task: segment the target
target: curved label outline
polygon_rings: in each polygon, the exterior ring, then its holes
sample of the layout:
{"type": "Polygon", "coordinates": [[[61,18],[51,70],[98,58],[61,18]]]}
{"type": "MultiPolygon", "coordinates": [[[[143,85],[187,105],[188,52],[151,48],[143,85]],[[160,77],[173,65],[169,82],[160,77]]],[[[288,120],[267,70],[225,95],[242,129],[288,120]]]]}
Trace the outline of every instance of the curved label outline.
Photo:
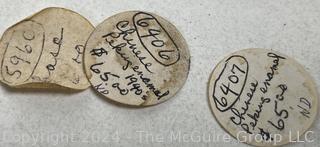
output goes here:
{"type": "MultiPolygon", "coordinates": [[[[13,27],[21,24],[22,23],[30,22],[38,24],[40,26],[43,33],[42,34],[42,44],[39,56],[37,60],[36,59],[36,63],[33,68],[31,74],[30,72],[30,76],[23,81],[24,82],[28,81],[33,75],[35,70],[39,63],[41,57],[43,53],[45,41],[45,30],[42,24],[33,20],[24,20],[20,22],[12,27],[13,29],[13,27]]],[[[3,54],[3,57],[1,61],[1,72],[2,78],[5,82],[9,83],[13,83],[7,80],[6,79],[3,73],[4,71],[3,69],[4,59],[9,46],[13,36],[13,33],[16,31],[14,30],[8,42],[7,43],[5,50],[3,54]]]]}
{"type": "Polygon", "coordinates": [[[157,18],[152,15],[145,12],[136,12],[138,13],[134,14],[133,19],[133,24],[136,30],[136,32],[138,36],[139,40],[142,45],[149,53],[157,62],[164,66],[168,66],[172,65],[176,63],[180,60],[180,51],[178,47],[175,42],[174,42],[172,38],[166,30],[157,19],[157,18]],[[151,52],[146,46],[140,37],[139,31],[137,27],[135,19],[137,15],[141,15],[140,14],[148,15],[149,16],[156,21],[159,26],[161,27],[169,38],[171,42],[172,42],[174,46],[177,50],[178,57],[177,57],[176,61],[172,62],[173,63],[166,64],[158,60],[151,52]]]}
{"type": "Polygon", "coordinates": [[[248,62],[245,57],[244,57],[240,55],[234,55],[230,56],[225,62],[225,64],[223,68],[223,69],[216,80],[215,81],[213,88],[212,99],[213,97],[214,102],[216,107],[219,111],[224,112],[228,110],[238,101],[239,101],[239,100],[241,96],[247,81],[248,73],[249,69],[249,65],[248,62]],[[218,102],[219,104],[221,103],[216,101],[218,101],[218,98],[215,97],[215,91],[217,84],[217,83],[220,79],[222,75],[223,75],[226,68],[228,64],[230,59],[235,58],[233,57],[237,57],[243,59],[245,61],[247,68],[246,67],[246,72],[245,79],[243,83],[239,94],[237,98],[232,102],[230,106],[228,106],[223,109],[222,109],[218,106],[218,102]]]}

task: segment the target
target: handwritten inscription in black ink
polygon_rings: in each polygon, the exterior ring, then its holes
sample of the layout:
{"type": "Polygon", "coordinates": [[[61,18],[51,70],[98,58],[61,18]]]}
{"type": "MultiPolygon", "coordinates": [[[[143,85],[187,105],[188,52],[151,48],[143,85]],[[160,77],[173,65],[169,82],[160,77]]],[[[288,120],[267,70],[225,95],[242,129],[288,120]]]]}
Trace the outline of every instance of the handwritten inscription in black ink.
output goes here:
{"type": "Polygon", "coordinates": [[[134,74],[132,74],[130,75],[125,77],[125,79],[129,79],[129,84],[128,82],[127,86],[132,86],[130,89],[130,91],[132,91],[137,95],[141,95],[143,91],[141,88],[141,86],[138,81],[138,78],[135,77],[134,74]]]}
{"type": "Polygon", "coordinates": [[[183,48],[179,48],[177,45],[185,46],[185,42],[181,36],[170,23],[157,16],[143,12],[125,12],[125,15],[121,14],[114,16],[109,23],[104,23],[100,25],[98,31],[94,32],[88,41],[85,53],[86,58],[91,60],[85,63],[86,71],[93,75],[89,79],[101,94],[104,90],[108,90],[104,95],[109,98],[124,103],[132,105],[149,105],[156,104],[167,99],[172,92],[177,92],[179,86],[183,84],[179,79],[184,80],[188,64],[188,60],[189,56],[188,52],[181,52],[183,48]],[[179,62],[181,53],[184,53],[184,60],[179,62]],[[176,44],[175,40],[181,41],[176,44]],[[171,30],[168,32],[164,29],[171,30]],[[177,37],[172,39],[172,36],[177,37]],[[178,85],[177,88],[173,86],[178,85]]]}
{"type": "Polygon", "coordinates": [[[82,63],[82,59],[83,53],[85,47],[82,45],[77,45],[76,44],[75,49],[77,53],[77,56],[73,58],[71,59],[78,64],[81,64],[82,63]]]}
{"type": "Polygon", "coordinates": [[[34,71],[38,64],[43,51],[45,38],[45,32],[41,24],[34,21],[28,20],[24,21],[17,26],[11,35],[10,39],[8,42],[4,52],[3,57],[1,64],[1,73],[4,81],[8,83],[14,83],[24,82],[31,78],[34,72],[34,71]],[[21,70],[23,66],[23,68],[27,70],[21,70]]]}
{"type": "Polygon", "coordinates": [[[276,95],[276,99],[274,101],[275,106],[274,107],[274,111],[277,117],[278,117],[276,123],[275,123],[271,120],[268,121],[269,125],[270,124],[277,129],[281,131],[282,130],[285,128],[285,124],[284,119],[287,119],[289,117],[289,113],[286,109],[278,108],[282,106],[279,103],[283,101],[285,97],[284,95],[288,88],[287,87],[285,84],[281,84],[277,86],[281,89],[281,93],[276,95]]]}
{"type": "Polygon", "coordinates": [[[312,107],[311,103],[307,98],[301,97],[299,100],[300,103],[296,106],[300,109],[300,115],[301,113],[304,117],[309,118],[310,118],[310,110],[312,107]]]}
{"type": "Polygon", "coordinates": [[[212,96],[215,103],[217,109],[222,112],[229,110],[238,100],[240,97],[246,83],[249,67],[247,60],[243,57],[238,55],[234,55],[229,58],[225,61],[225,64],[222,71],[216,80],[214,85],[213,94],[212,96]]]}
{"type": "Polygon", "coordinates": [[[173,40],[172,38],[157,19],[153,15],[143,12],[137,12],[133,17],[134,26],[136,29],[137,34],[140,41],[143,46],[157,62],[165,66],[169,66],[176,63],[180,58],[180,52],[179,48],[173,40]]]}
{"type": "Polygon", "coordinates": [[[145,61],[146,57],[144,57],[141,55],[141,51],[137,48],[137,45],[133,43],[134,39],[130,38],[129,36],[135,32],[137,31],[135,29],[130,27],[129,25],[129,21],[119,21],[116,25],[117,31],[109,33],[103,36],[102,36],[105,40],[116,52],[118,54],[128,63],[122,68],[125,70],[130,66],[132,65],[132,61],[130,61],[129,56],[124,50],[127,49],[131,50],[131,52],[136,56],[134,57],[138,58],[141,64],[144,65],[145,69],[149,72],[152,73],[151,69],[150,71],[150,66],[152,66],[152,63],[148,62],[145,61]],[[117,39],[121,37],[123,38],[119,39],[117,39]]]}
{"type": "Polygon", "coordinates": [[[53,43],[57,45],[57,48],[55,52],[52,52],[51,50],[50,54],[54,59],[54,63],[52,64],[48,64],[46,67],[48,71],[49,75],[50,76],[52,72],[53,71],[55,70],[58,60],[57,58],[60,53],[61,47],[63,42],[64,28],[61,28],[60,35],[60,37],[54,37],[52,41],[53,41],[53,43]]]}
{"type": "Polygon", "coordinates": [[[107,95],[108,93],[109,95],[109,90],[105,89],[105,86],[104,88],[103,83],[99,83],[99,84],[93,86],[95,90],[96,89],[99,93],[107,95]]]}
{"type": "Polygon", "coordinates": [[[99,48],[97,49],[93,49],[90,51],[91,55],[101,57],[103,55],[108,55],[108,51],[103,48],[99,48]]]}
{"type": "Polygon", "coordinates": [[[314,118],[314,109],[312,109],[312,100],[310,100],[310,89],[305,90],[304,88],[309,85],[303,77],[304,76],[294,65],[291,61],[286,62],[287,60],[285,56],[273,52],[260,50],[258,51],[251,50],[249,51],[243,51],[243,55],[247,58],[237,55],[233,55],[219,65],[213,73],[210,85],[210,101],[214,113],[218,113],[216,116],[220,122],[226,129],[234,134],[234,132],[244,131],[246,136],[257,135],[262,139],[257,140],[247,141],[249,143],[255,145],[266,145],[275,140],[278,134],[286,138],[292,138],[291,133],[287,134],[288,131],[305,131],[305,126],[309,126],[310,118],[314,118]],[[250,64],[250,73],[248,73],[249,69],[249,65],[246,60],[255,62],[250,64]],[[298,122],[288,122],[295,119],[298,122]],[[297,79],[291,78],[299,76],[297,79]],[[300,85],[302,89],[297,89],[300,85]],[[237,59],[235,62],[231,59],[237,59]],[[248,78],[246,81],[243,77],[248,78]],[[297,80],[293,82],[289,80],[297,80]]]}
{"type": "MultiPolygon", "coordinates": [[[[105,63],[102,62],[100,63],[98,63],[91,65],[90,70],[96,74],[99,74],[100,76],[100,81],[101,79],[103,83],[104,81],[104,85],[107,86],[108,84],[107,82],[109,81],[110,77],[117,79],[120,79],[120,76],[116,74],[109,72],[104,72],[102,73],[101,69],[99,67],[105,63]]],[[[112,85],[112,88],[114,88],[118,90],[121,95],[127,95],[129,91],[127,88],[121,88],[120,83],[118,82],[114,82],[110,85],[112,85]]],[[[101,93],[101,88],[103,88],[102,92],[105,92],[101,94],[108,94],[109,92],[106,93],[106,91],[105,87],[100,84],[99,84],[96,90],[101,93]]]]}
{"type": "Polygon", "coordinates": [[[158,97],[158,101],[159,100],[163,97],[168,95],[169,94],[169,90],[168,90],[163,93],[158,89],[156,88],[154,84],[153,84],[151,79],[146,77],[145,76],[142,71],[139,70],[139,66],[136,66],[132,67],[133,71],[139,76],[141,80],[149,90],[150,90],[158,97]]]}
{"type": "MultiPolygon", "coordinates": [[[[232,107],[230,110],[233,112],[234,116],[231,116],[230,119],[234,124],[238,125],[242,125],[242,121],[245,120],[244,116],[246,115],[250,105],[251,105],[251,101],[253,97],[258,85],[258,81],[256,81],[249,84],[251,85],[250,92],[247,93],[247,97],[245,101],[243,97],[242,99],[244,100],[245,105],[241,107],[241,109],[239,110],[235,108],[232,107]],[[244,111],[240,113],[240,110],[242,110],[244,111]]],[[[249,127],[247,126],[243,126],[247,128],[249,127]]]]}
{"type": "Polygon", "coordinates": [[[269,86],[270,88],[270,83],[274,76],[276,70],[278,70],[279,63],[281,59],[286,59],[286,58],[270,52],[270,53],[267,54],[267,56],[275,60],[273,60],[273,64],[270,68],[270,72],[267,73],[267,77],[263,83],[263,87],[260,88],[260,91],[264,93],[267,93],[269,86]]]}

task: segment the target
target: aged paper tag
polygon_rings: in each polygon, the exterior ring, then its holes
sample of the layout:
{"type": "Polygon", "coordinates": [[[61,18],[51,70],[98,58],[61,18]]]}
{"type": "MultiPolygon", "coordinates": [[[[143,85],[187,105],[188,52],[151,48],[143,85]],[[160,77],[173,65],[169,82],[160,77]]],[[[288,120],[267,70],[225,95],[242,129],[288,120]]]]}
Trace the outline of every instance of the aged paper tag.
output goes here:
{"type": "Polygon", "coordinates": [[[236,52],[227,57],[217,65],[212,74],[209,83],[209,99],[213,113],[220,124],[225,130],[242,142],[257,146],[274,146],[281,145],[294,141],[310,127],[316,117],[318,104],[318,97],[316,87],[312,79],[302,66],[292,59],[275,51],[263,49],[249,49],[236,52]]]}
{"type": "Polygon", "coordinates": [[[13,87],[42,88],[60,88],[64,87],[72,89],[85,89],[90,85],[83,71],[83,61],[82,63],[85,42],[94,28],[84,17],[70,10],[62,8],[47,8],[18,23],[6,30],[1,39],[0,46],[1,72],[1,81],[6,84],[13,87]]]}
{"type": "Polygon", "coordinates": [[[189,71],[190,57],[186,42],[178,31],[171,23],[159,16],[145,12],[129,11],[112,16],[97,26],[95,30],[90,37],[87,42],[84,56],[85,70],[89,80],[96,91],[113,100],[125,104],[139,106],[144,106],[157,104],[170,98],[182,87],[186,80],[189,71]]]}

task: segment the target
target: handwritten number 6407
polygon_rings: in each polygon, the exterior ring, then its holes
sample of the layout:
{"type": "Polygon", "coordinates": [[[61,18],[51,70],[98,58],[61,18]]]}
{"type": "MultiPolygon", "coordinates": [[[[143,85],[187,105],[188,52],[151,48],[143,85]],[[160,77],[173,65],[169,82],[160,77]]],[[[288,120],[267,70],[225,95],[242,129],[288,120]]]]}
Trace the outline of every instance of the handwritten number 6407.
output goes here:
{"type": "Polygon", "coordinates": [[[244,74],[246,72],[242,70],[235,64],[233,64],[231,70],[231,71],[233,74],[229,76],[228,77],[229,83],[228,81],[227,87],[223,82],[222,85],[220,87],[221,91],[226,95],[228,95],[229,91],[233,94],[237,96],[240,94],[234,91],[230,88],[230,81],[233,84],[237,84],[239,82],[239,78],[236,74],[236,71],[238,71],[244,74]]]}

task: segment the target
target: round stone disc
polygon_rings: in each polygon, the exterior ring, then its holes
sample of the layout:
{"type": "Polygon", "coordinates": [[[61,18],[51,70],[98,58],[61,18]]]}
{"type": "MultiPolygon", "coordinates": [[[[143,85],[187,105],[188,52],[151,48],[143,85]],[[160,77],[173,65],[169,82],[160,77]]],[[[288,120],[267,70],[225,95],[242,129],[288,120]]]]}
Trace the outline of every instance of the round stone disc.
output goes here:
{"type": "Polygon", "coordinates": [[[139,106],[144,106],[157,104],[170,98],[182,87],[186,80],[189,71],[190,57],[185,40],[175,27],[169,22],[160,16],[150,13],[135,11],[130,11],[117,14],[107,19],[96,27],[95,31],[91,35],[87,42],[84,57],[85,70],[88,78],[95,90],[110,99],[125,104],[139,106]]]}
{"type": "Polygon", "coordinates": [[[88,88],[90,85],[85,75],[82,62],[85,43],[94,28],[88,20],[73,11],[62,8],[47,8],[23,20],[7,29],[3,35],[0,42],[1,82],[12,87],[39,88],[66,88],[80,90],[88,88]]]}
{"type": "Polygon", "coordinates": [[[247,49],[233,53],[222,60],[216,67],[212,73],[209,83],[208,91],[210,104],[213,112],[216,118],[222,127],[239,141],[258,146],[276,146],[295,141],[298,137],[307,131],[315,119],[317,113],[318,103],[318,97],[316,87],[313,80],[300,64],[287,56],[272,50],[262,49],[247,49]]]}

